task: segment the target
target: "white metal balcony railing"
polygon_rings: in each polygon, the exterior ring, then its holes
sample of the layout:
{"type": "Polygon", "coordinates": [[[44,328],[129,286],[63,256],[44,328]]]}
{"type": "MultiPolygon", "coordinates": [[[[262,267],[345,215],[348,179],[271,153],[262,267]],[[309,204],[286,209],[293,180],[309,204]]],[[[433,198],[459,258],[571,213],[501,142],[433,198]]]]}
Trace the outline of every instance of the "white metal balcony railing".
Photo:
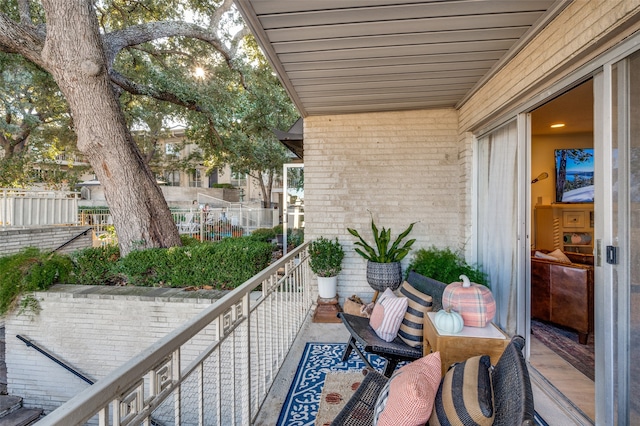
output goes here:
{"type": "Polygon", "coordinates": [[[286,356],[312,305],[312,299],[308,262],[307,243],[300,246],[183,325],[39,421],[38,426],[55,425],[64,426],[90,424],[109,426],[165,424],[180,425],[247,425],[254,421],[286,356]]]}

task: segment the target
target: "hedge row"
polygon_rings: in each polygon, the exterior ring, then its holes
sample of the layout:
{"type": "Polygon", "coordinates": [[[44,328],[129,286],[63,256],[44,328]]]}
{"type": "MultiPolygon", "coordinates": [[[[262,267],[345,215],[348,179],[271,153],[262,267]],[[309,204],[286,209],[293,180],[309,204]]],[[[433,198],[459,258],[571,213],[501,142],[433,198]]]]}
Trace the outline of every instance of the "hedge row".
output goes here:
{"type": "MultiPolygon", "coordinates": [[[[126,285],[168,287],[209,286],[215,289],[233,289],[267,267],[272,259],[274,244],[250,237],[229,238],[213,243],[197,243],[183,240],[184,246],[165,249],[153,249],[134,251],[121,259],[118,247],[89,248],[66,255],[43,253],[32,247],[17,254],[0,258],[0,315],[13,308],[17,296],[38,290],[45,290],[54,283],[93,285],[126,285]]],[[[29,298],[23,298],[23,303],[30,304],[29,298]]]]}

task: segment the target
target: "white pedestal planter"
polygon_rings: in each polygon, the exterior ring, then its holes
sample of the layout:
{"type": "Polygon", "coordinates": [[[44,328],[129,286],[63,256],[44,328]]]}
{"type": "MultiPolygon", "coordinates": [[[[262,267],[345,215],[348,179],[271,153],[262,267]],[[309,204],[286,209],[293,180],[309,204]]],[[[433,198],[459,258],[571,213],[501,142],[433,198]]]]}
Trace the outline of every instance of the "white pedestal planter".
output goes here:
{"type": "Polygon", "coordinates": [[[318,277],[318,294],[320,298],[327,299],[334,298],[337,293],[337,276],[332,277],[318,277]]]}

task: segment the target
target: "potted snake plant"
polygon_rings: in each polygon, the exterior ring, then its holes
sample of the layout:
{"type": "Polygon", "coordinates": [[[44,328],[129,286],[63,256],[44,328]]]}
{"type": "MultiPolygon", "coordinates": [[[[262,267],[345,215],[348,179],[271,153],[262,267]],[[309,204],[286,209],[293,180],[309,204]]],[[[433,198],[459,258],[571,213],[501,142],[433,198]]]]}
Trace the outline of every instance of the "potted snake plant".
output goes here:
{"type": "Polygon", "coordinates": [[[309,244],[310,268],[318,276],[318,294],[320,298],[328,299],[333,298],[337,295],[337,275],[341,272],[342,266],[342,261],[344,257],[344,252],[337,238],[332,240],[322,237],[317,238],[309,244]]]}
{"type": "Polygon", "coordinates": [[[367,281],[374,290],[381,292],[388,288],[394,290],[398,288],[402,282],[402,270],[400,261],[408,254],[416,239],[411,239],[400,245],[412,230],[416,222],[411,223],[406,230],[401,233],[392,243],[391,240],[391,229],[383,228],[379,230],[372,217],[371,226],[374,240],[374,244],[367,243],[362,237],[357,230],[351,228],[347,228],[348,232],[357,238],[355,251],[360,255],[367,260],[367,281]]]}

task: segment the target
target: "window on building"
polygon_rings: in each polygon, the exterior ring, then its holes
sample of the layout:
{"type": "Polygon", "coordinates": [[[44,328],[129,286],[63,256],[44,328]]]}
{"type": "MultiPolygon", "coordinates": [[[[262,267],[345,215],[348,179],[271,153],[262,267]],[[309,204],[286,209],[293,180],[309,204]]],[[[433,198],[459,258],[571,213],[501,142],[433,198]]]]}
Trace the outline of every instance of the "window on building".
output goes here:
{"type": "Polygon", "coordinates": [[[218,169],[216,168],[210,173],[208,177],[209,181],[208,183],[209,183],[208,187],[214,187],[214,185],[218,183],[218,169]]]}
{"type": "Polygon", "coordinates": [[[189,185],[191,187],[202,187],[202,177],[201,170],[197,169],[195,170],[189,174],[190,178],[189,185]]]}
{"type": "Polygon", "coordinates": [[[232,172],[231,177],[231,185],[235,187],[242,187],[246,186],[247,179],[247,175],[243,173],[236,172],[232,172]]]}
{"type": "Polygon", "coordinates": [[[178,156],[180,152],[180,150],[175,144],[171,143],[166,143],[165,146],[165,154],[169,156],[178,156]]]}
{"type": "Polygon", "coordinates": [[[180,172],[178,171],[168,171],[164,173],[164,179],[167,183],[167,186],[180,186],[180,172]]]}

